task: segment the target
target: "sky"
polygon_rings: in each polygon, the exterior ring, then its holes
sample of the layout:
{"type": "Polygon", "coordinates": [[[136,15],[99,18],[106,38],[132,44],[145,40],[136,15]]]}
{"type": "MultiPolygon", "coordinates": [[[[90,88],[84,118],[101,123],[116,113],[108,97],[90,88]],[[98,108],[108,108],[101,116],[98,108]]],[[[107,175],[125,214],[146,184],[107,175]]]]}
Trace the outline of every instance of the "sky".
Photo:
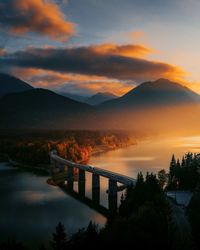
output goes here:
{"type": "Polygon", "coordinates": [[[111,92],[117,95],[122,95],[144,81],[155,80],[159,78],[167,78],[179,82],[200,94],[200,77],[199,73],[200,57],[200,14],[200,0],[194,0],[122,0],[11,0],[0,0],[0,71],[14,75],[28,82],[34,86],[65,92],[83,95],[89,95],[99,92],[111,92]]]}

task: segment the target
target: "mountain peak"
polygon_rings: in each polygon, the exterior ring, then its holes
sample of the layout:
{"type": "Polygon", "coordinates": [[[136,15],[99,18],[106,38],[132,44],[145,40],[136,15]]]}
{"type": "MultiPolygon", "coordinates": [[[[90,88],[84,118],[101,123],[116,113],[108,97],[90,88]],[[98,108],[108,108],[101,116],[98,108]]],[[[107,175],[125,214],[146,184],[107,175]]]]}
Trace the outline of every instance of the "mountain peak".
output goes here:
{"type": "Polygon", "coordinates": [[[86,102],[87,103],[91,105],[97,105],[109,100],[111,100],[117,98],[117,96],[112,93],[108,92],[98,92],[87,99],[86,102]]]}
{"type": "Polygon", "coordinates": [[[155,79],[154,83],[162,83],[160,84],[165,83],[174,83],[172,81],[166,78],[160,78],[156,80],[155,79]]]}
{"type": "Polygon", "coordinates": [[[10,93],[15,93],[22,92],[24,91],[33,89],[33,87],[27,83],[15,77],[8,74],[2,73],[0,73],[0,97],[10,93]]]}
{"type": "Polygon", "coordinates": [[[157,107],[165,105],[171,106],[169,105],[186,104],[190,104],[200,102],[200,96],[188,88],[181,85],[181,84],[169,80],[167,79],[161,78],[157,80],[145,82],[141,84],[127,93],[123,96],[114,100],[108,101],[102,106],[107,107],[118,107],[123,108],[130,109],[138,107],[157,107]]]}
{"type": "Polygon", "coordinates": [[[163,94],[169,94],[173,95],[177,94],[178,95],[189,94],[189,95],[193,94],[194,96],[198,96],[198,95],[188,88],[180,84],[181,83],[174,82],[170,80],[163,78],[161,78],[155,81],[151,81],[145,82],[141,84],[135,88],[130,91],[126,94],[123,96],[128,96],[133,94],[134,93],[146,93],[149,95],[158,93],[163,94]]]}

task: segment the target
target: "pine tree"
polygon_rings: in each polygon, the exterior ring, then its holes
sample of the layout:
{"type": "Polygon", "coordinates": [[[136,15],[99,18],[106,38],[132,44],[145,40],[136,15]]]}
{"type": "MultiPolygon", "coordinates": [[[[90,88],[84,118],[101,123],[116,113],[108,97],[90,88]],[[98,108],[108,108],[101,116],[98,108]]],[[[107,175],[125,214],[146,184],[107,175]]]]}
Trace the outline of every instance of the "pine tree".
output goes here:
{"type": "Polygon", "coordinates": [[[182,158],[181,167],[185,167],[186,165],[185,157],[183,156],[182,158]]]}
{"type": "Polygon", "coordinates": [[[139,185],[144,184],[144,178],[142,172],[139,172],[137,176],[137,184],[139,185]]]}
{"type": "Polygon", "coordinates": [[[173,180],[175,176],[176,164],[176,160],[174,155],[173,153],[172,158],[170,163],[169,174],[169,187],[173,182],[173,180]]]}
{"type": "Polygon", "coordinates": [[[68,241],[64,226],[61,222],[59,222],[56,228],[56,232],[54,233],[53,234],[53,241],[51,241],[51,245],[53,250],[65,250],[67,246],[68,241]]]}

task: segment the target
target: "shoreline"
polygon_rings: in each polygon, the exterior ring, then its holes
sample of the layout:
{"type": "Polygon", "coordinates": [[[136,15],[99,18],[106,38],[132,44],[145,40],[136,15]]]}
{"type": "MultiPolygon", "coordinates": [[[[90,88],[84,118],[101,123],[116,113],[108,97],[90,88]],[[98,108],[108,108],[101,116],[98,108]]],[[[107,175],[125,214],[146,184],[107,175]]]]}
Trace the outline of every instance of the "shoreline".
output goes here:
{"type": "MultiPolygon", "coordinates": [[[[40,172],[44,174],[49,174],[49,170],[50,164],[38,166],[34,166],[30,165],[27,163],[22,163],[18,161],[18,162],[12,159],[11,159],[9,155],[4,155],[0,153],[0,154],[2,157],[0,159],[0,163],[6,163],[13,167],[15,167],[19,169],[34,172],[40,172]]],[[[136,141],[129,144],[126,144],[118,146],[111,147],[103,145],[99,145],[94,147],[94,148],[89,156],[88,163],[89,163],[91,157],[99,156],[99,155],[112,151],[125,148],[137,144],[137,142],[136,141]]],[[[81,164],[83,164],[83,162],[78,162],[81,164]]]]}
{"type": "Polygon", "coordinates": [[[130,146],[137,145],[137,142],[136,141],[129,144],[126,144],[119,146],[112,147],[101,145],[94,147],[94,151],[93,149],[90,156],[90,158],[94,156],[94,157],[108,152],[113,151],[120,149],[126,148],[130,146]]]}

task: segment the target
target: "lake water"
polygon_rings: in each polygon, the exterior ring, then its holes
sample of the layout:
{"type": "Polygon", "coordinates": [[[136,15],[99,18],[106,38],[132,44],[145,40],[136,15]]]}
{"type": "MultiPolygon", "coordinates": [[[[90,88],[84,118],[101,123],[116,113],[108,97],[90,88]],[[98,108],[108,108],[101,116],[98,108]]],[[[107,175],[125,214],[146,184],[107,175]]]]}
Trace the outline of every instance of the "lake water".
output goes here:
{"type": "MultiPolygon", "coordinates": [[[[0,164],[0,195],[1,199],[0,212],[0,239],[4,239],[9,236],[14,237],[18,240],[25,242],[27,245],[31,245],[34,249],[42,242],[47,244],[59,221],[65,225],[66,230],[69,234],[75,232],[79,229],[88,225],[89,220],[93,220],[101,226],[105,225],[106,218],[84,204],[68,195],[58,188],[47,184],[47,176],[39,176],[29,172],[24,172],[8,166],[4,164],[0,164]]],[[[91,158],[90,163],[92,165],[133,177],[136,177],[139,171],[146,173],[147,171],[156,173],[163,168],[167,169],[173,152],[177,157],[181,158],[183,154],[189,151],[194,152],[200,152],[200,137],[185,137],[177,138],[150,138],[142,141],[135,145],[129,147],[108,152],[104,154],[97,156],[91,158]]],[[[108,180],[104,178],[100,178],[101,184],[101,204],[107,207],[108,205],[106,192],[107,188],[108,180]]],[[[91,198],[91,174],[87,174],[86,179],[86,196],[91,198]]],[[[77,190],[77,183],[75,183],[74,190],[77,190]]]]}

